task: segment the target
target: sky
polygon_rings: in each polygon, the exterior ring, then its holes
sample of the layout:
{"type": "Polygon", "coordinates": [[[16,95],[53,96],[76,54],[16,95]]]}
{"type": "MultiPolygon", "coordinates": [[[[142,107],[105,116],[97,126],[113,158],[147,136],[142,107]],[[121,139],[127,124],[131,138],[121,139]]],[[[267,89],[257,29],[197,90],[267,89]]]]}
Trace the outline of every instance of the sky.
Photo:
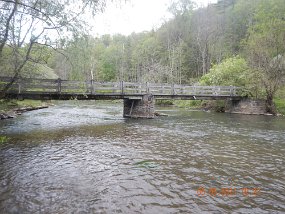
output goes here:
{"type": "MultiPolygon", "coordinates": [[[[137,32],[148,31],[158,28],[163,22],[171,18],[171,14],[167,10],[168,6],[170,5],[172,0],[128,0],[125,4],[123,0],[121,3],[116,3],[108,4],[103,14],[98,14],[94,19],[90,20],[90,23],[93,28],[92,33],[93,31],[94,36],[98,36],[106,34],[112,34],[110,35],[119,34],[128,35],[134,32],[139,33],[137,32]]],[[[218,0],[195,0],[198,6],[206,6],[207,4],[216,2],[218,0]]]]}

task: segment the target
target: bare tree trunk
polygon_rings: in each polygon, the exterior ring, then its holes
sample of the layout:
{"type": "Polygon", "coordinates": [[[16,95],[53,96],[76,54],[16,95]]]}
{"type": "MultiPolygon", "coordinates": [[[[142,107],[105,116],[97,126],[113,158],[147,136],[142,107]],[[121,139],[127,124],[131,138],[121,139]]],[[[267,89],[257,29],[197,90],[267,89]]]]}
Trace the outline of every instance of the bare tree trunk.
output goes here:
{"type": "Polygon", "coordinates": [[[206,69],[207,65],[206,60],[206,55],[204,51],[203,50],[202,57],[202,74],[205,75],[206,73],[206,69]]]}
{"type": "Polygon", "coordinates": [[[182,82],[182,49],[180,46],[179,51],[179,84],[183,83],[182,82]]]}
{"type": "Polygon", "coordinates": [[[0,60],[2,56],[3,49],[8,39],[10,24],[11,21],[13,17],[17,10],[18,2],[18,0],[16,0],[14,4],[14,6],[12,11],[7,20],[5,27],[5,33],[3,39],[0,44],[0,60]]]}
{"type": "Polygon", "coordinates": [[[10,88],[15,82],[18,78],[19,75],[21,71],[28,61],[29,59],[32,48],[35,42],[36,41],[31,41],[29,45],[29,47],[26,53],[26,55],[24,61],[16,68],[15,68],[14,72],[14,76],[13,76],[11,81],[6,85],[2,91],[0,91],[0,99],[3,99],[5,96],[7,92],[10,88]]]}
{"type": "Polygon", "coordinates": [[[275,105],[274,104],[273,100],[274,94],[272,93],[267,93],[266,102],[266,110],[267,112],[275,115],[277,114],[275,105]]]}

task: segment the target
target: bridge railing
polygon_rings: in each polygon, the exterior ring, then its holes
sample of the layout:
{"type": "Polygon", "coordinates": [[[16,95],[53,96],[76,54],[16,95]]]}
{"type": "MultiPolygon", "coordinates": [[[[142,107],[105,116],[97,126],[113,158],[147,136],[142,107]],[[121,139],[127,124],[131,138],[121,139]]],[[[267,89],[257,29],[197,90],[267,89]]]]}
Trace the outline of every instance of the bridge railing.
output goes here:
{"type": "MultiPolygon", "coordinates": [[[[56,79],[42,79],[20,78],[15,81],[11,87],[8,92],[21,94],[22,93],[47,93],[70,94],[114,94],[112,95],[121,94],[129,95],[143,94],[150,93],[154,95],[182,95],[205,96],[238,96],[239,94],[240,88],[232,86],[194,86],[173,84],[159,83],[147,83],[117,82],[96,82],[92,80],[90,81],[76,81],[56,79]]],[[[12,81],[12,78],[8,77],[0,77],[0,90],[2,90],[8,83],[12,81]]]]}

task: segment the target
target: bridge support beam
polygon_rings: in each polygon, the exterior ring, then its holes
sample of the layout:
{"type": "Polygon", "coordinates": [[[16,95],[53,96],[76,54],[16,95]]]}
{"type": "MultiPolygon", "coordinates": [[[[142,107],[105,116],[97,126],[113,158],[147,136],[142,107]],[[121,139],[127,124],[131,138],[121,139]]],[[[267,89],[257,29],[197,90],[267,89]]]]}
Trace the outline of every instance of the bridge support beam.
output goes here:
{"type": "Polygon", "coordinates": [[[155,116],[155,105],[154,107],[155,101],[154,96],[150,94],[145,94],[147,95],[143,95],[142,98],[138,99],[130,98],[125,98],[124,101],[124,106],[123,117],[128,118],[154,118],[155,116]]]}

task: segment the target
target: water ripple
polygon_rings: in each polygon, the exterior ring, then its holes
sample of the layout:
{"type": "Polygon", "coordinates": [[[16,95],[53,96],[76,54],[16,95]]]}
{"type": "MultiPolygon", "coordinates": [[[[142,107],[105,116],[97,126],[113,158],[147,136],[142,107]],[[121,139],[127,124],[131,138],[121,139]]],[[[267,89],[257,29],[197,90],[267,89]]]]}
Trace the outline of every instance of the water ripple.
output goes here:
{"type": "Polygon", "coordinates": [[[169,117],[152,120],[126,120],[121,118],[121,109],[116,105],[94,107],[93,105],[75,106],[71,104],[26,114],[14,121],[1,124],[1,132],[10,138],[9,142],[0,146],[0,213],[7,213],[284,213],[285,189],[284,171],[285,135],[284,118],[267,119],[262,116],[255,116],[250,119],[244,116],[183,111],[168,111],[169,117]]]}

